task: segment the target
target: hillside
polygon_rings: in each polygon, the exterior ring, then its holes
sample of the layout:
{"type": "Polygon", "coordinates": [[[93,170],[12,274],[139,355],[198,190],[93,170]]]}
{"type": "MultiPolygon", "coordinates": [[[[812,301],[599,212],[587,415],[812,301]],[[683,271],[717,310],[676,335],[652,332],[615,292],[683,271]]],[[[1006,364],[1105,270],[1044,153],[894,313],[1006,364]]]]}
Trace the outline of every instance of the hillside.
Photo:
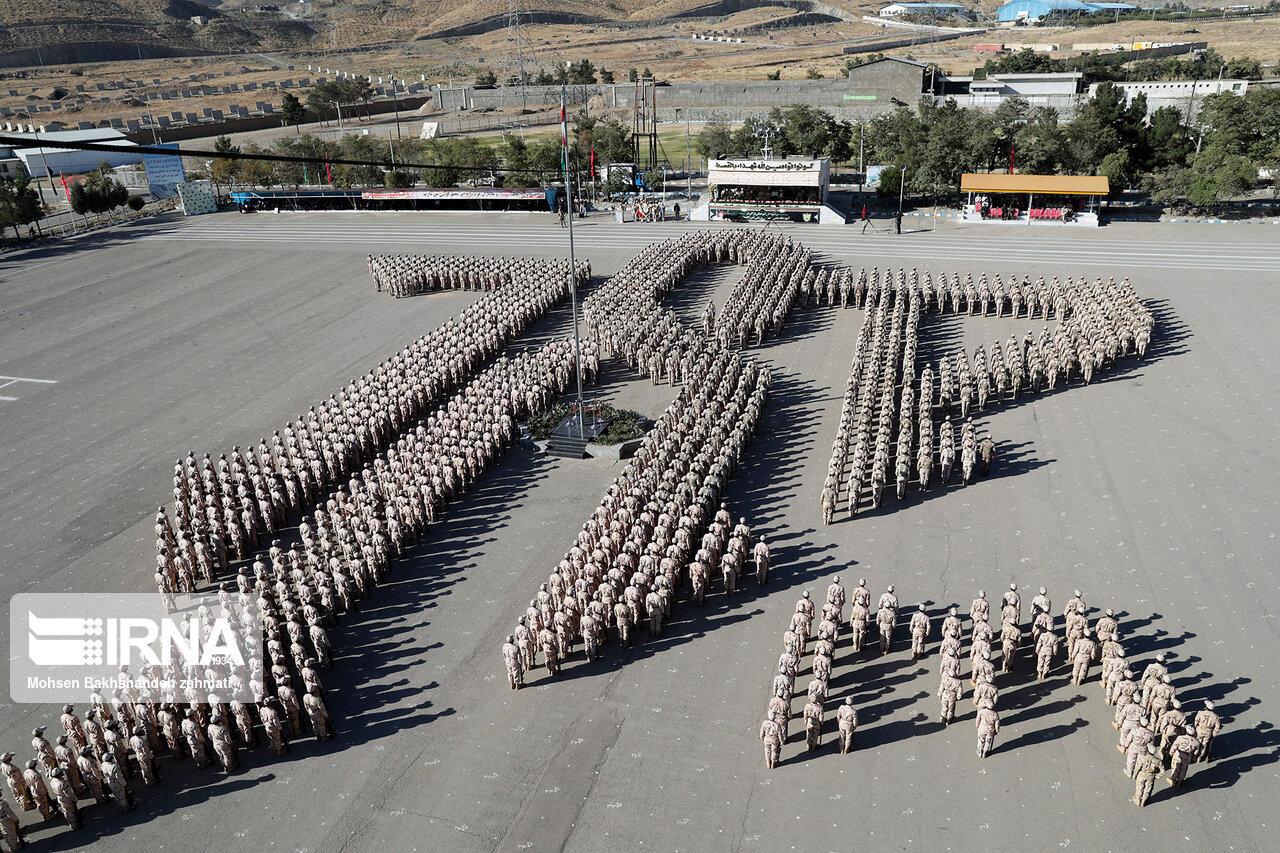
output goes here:
{"type": "MultiPolygon", "coordinates": [[[[270,20],[228,15],[216,8],[216,3],[193,0],[0,0],[0,55],[17,55],[40,48],[40,61],[72,62],[95,61],[178,54],[297,48],[307,45],[315,33],[308,23],[287,19],[270,20]],[[203,16],[208,22],[200,27],[191,22],[192,16],[203,16]]],[[[10,61],[5,65],[22,64],[10,61]]]]}
{"type": "MultiPolygon", "coordinates": [[[[197,54],[268,52],[304,63],[315,61],[378,74],[415,75],[442,80],[504,65],[513,53],[507,30],[508,0],[41,0],[0,0],[0,68],[148,59],[197,54]],[[260,2],[280,6],[278,13],[254,13],[260,2]]],[[[670,79],[761,77],[767,72],[780,72],[783,79],[841,73],[846,47],[911,34],[908,30],[879,28],[862,17],[875,15],[883,0],[634,0],[522,0],[522,51],[527,67],[538,70],[584,56],[613,69],[643,65],[670,79]],[[693,36],[710,32],[744,37],[745,44],[693,40],[693,36]]],[[[1248,56],[1270,64],[1280,58],[1280,42],[1272,37],[1280,27],[1280,16],[1253,20],[1198,20],[1194,22],[1136,21],[1089,27],[992,29],[989,33],[936,44],[918,43],[903,51],[953,71],[969,71],[982,60],[971,51],[976,42],[1175,41],[1198,37],[1217,46],[1224,56],[1248,56]]],[[[980,0],[976,4],[990,13],[998,0],[980,0]]]]}

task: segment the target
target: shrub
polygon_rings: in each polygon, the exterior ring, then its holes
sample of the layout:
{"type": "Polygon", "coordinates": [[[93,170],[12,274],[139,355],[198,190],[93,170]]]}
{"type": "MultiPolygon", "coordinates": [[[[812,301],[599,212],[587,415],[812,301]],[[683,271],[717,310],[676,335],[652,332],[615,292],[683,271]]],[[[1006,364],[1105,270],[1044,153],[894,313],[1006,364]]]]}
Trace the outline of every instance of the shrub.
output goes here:
{"type": "Polygon", "coordinates": [[[601,414],[611,420],[607,428],[594,439],[593,443],[600,445],[613,445],[641,437],[645,434],[645,428],[646,418],[639,413],[631,410],[620,410],[606,404],[601,406],[601,414]]]}
{"type": "Polygon", "coordinates": [[[549,438],[553,429],[565,418],[569,415],[571,410],[569,406],[562,403],[558,403],[536,417],[529,419],[528,426],[533,437],[540,440],[545,440],[549,438]]]}

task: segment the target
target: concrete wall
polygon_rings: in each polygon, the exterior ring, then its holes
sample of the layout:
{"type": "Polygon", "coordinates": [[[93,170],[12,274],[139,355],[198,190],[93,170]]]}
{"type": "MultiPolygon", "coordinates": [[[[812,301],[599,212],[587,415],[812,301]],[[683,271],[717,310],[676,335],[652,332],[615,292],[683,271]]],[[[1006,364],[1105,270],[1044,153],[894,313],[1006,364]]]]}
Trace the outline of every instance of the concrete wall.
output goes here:
{"type": "Polygon", "coordinates": [[[916,104],[927,83],[925,79],[926,69],[917,65],[889,60],[881,60],[854,67],[849,72],[846,89],[840,94],[852,96],[860,100],[868,96],[873,97],[878,102],[891,103],[894,98],[912,107],[916,104]]]}
{"type": "Polygon", "coordinates": [[[219,55],[216,51],[177,47],[128,41],[119,43],[88,42],[18,48],[0,52],[0,67],[33,67],[38,65],[133,60],[140,57],[146,59],[185,56],[206,56],[219,55]]]}
{"type": "MultiPolygon", "coordinates": [[[[656,102],[660,118],[684,120],[705,120],[709,114],[755,115],[774,107],[803,103],[846,114],[873,115],[894,108],[894,100],[913,107],[921,96],[924,68],[897,62],[877,62],[853,69],[849,78],[809,81],[766,81],[678,83],[656,87],[656,102]]],[[[536,109],[558,107],[561,95],[560,86],[527,86],[523,91],[518,87],[438,89],[433,95],[435,110],[448,111],[477,108],[536,109]]],[[[567,87],[567,103],[574,108],[590,101],[594,107],[633,109],[637,90],[633,83],[567,87]]]]}

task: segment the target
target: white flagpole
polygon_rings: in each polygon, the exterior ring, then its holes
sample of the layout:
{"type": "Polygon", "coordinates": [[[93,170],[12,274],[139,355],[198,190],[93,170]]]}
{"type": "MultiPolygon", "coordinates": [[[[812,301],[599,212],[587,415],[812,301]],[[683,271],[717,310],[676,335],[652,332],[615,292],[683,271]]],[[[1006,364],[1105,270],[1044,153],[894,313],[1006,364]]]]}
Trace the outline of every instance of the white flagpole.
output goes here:
{"type": "Polygon", "coordinates": [[[573,235],[574,210],[571,175],[569,169],[569,153],[567,130],[566,91],[562,85],[561,110],[562,136],[562,154],[564,171],[566,198],[566,209],[569,233],[570,289],[573,320],[574,351],[577,398],[577,420],[579,427],[579,438],[585,437],[583,420],[585,413],[583,406],[582,369],[577,300],[576,269],[573,235]]]}

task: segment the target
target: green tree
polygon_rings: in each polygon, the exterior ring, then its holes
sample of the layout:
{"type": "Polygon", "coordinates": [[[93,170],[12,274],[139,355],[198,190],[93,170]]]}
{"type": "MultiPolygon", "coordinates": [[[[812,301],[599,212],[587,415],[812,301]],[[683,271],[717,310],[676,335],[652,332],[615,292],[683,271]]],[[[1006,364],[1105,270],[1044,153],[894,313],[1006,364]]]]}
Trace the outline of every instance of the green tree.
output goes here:
{"type": "Polygon", "coordinates": [[[306,109],[322,114],[334,108],[336,104],[336,92],[333,81],[320,81],[306,94],[305,103],[306,109]]]}
{"type": "Polygon", "coordinates": [[[899,193],[902,176],[902,171],[898,166],[888,165],[882,169],[876,189],[878,196],[882,198],[896,197],[899,193]]]}
{"type": "Polygon", "coordinates": [[[781,69],[776,69],[772,71],[766,72],[766,80],[771,80],[776,81],[780,80],[781,69]]]}
{"type": "Polygon", "coordinates": [[[1130,156],[1128,150],[1118,150],[1105,155],[1098,168],[1098,173],[1108,178],[1111,198],[1115,198],[1120,196],[1124,190],[1128,188],[1130,182],[1131,170],[1130,156]]]}
{"type": "Polygon", "coordinates": [[[126,204],[129,198],[128,190],[112,176],[109,164],[104,162],[95,170],[85,175],[71,187],[71,204],[73,211],[83,216],[90,213],[101,214],[126,204]]]}
{"type": "Polygon", "coordinates": [[[408,172],[398,169],[386,172],[384,182],[385,187],[389,189],[406,189],[413,186],[413,182],[408,172]]]}
{"type": "Polygon", "coordinates": [[[1152,200],[1158,204],[1165,205],[1175,204],[1187,196],[1192,175],[1192,169],[1181,165],[1174,165],[1146,174],[1142,182],[1143,189],[1148,192],[1152,200]]]}
{"type": "Polygon", "coordinates": [[[285,92],[282,98],[282,105],[281,110],[284,123],[295,127],[296,132],[300,134],[300,124],[305,120],[306,110],[299,98],[294,94],[285,92]]]}
{"type": "Polygon", "coordinates": [[[1034,51],[1028,47],[1019,51],[1006,53],[995,59],[988,60],[983,67],[987,75],[1003,73],[1045,73],[1060,72],[1064,70],[1062,62],[1051,57],[1047,54],[1034,51]]]}
{"type": "Polygon", "coordinates": [[[13,227],[16,236],[21,236],[19,228],[38,221],[44,214],[44,206],[40,199],[37,187],[33,186],[29,177],[25,175],[15,177],[0,177],[0,234],[8,227],[13,227]]]}
{"type": "Polygon", "coordinates": [[[1194,146],[1180,110],[1171,106],[1157,108],[1150,118],[1147,129],[1148,169],[1161,170],[1171,166],[1184,165],[1194,146]]]}
{"type": "Polygon", "coordinates": [[[363,102],[366,106],[366,114],[368,101],[372,95],[372,86],[368,78],[355,77],[335,80],[327,80],[317,83],[308,94],[306,98],[306,107],[312,111],[321,113],[337,107],[341,116],[341,107],[363,102]]]}
{"type": "Polygon", "coordinates": [[[941,190],[959,187],[960,175],[964,172],[972,172],[987,160],[985,152],[992,149],[995,138],[995,130],[990,116],[978,110],[965,110],[958,107],[953,100],[948,100],[941,105],[935,105],[930,99],[923,99],[918,109],[919,121],[922,130],[913,155],[899,164],[908,166],[908,183],[914,192],[932,192],[934,186],[941,190]]]}
{"type": "Polygon", "coordinates": [[[561,142],[557,136],[545,136],[536,138],[529,142],[517,136],[509,136],[501,152],[502,163],[509,172],[503,183],[508,186],[537,186],[556,180],[561,170],[561,142]]]}
{"type": "MultiPolygon", "coordinates": [[[[222,184],[233,184],[235,179],[240,174],[240,161],[224,157],[213,159],[211,166],[211,176],[215,184],[215,194],[220,194],[220,188],[222,184]]],[[[242,153],[240,147],[233,144],[230,138],[226,135],[215,138],[214,150],[221,154],[237,154],[242,153]]]]}
{"type": "Polygon", "coordinates": [[[90,211],[90,201],[83,180],[76,180],[70,187],[68,193],[69,204],[73,212],[87,219],[87,215],[90,211]]]}
{"type": "Polygon", "coordinates": [[[463,182],[475,182],[481,175],[472,168],[496,169],[498,165],[498,155],[489,147],[473,136],[433,140],[431,145],[433,162],[446,168],[426,170],[423,176],[424,183],[430,187],[451,187],[463,182]]]}
{"type": "Polygon", "coordinates": [[[610,171],[608,178],[601,187],[602,194],[606,197],[612,197],[634,188],[633,184],[626,173],[620,169],[610,171]]]}
{"type": "Polygon", "coordinates": [[[1227,64],[1225,74],[1228,78],[1255,81],[1263,79],[1259,60],[1244,58],[1233,58],[1227,64]]]}
{"type": "Polygon", "coordinates": [[[1095,172],[1108,154],[1121,149],[1129,149],[1133,162],[1145,161],[1144,143],[1146,99],[1140,92],[1131,103],[1126,104],[1124,91],[1110,82],[1102,82],[1097,88],[1093,97],[1081,107],[1076,117],[1069,125],[1067,134],[1071,150],[1071,167],[1081,172],[1095,172]]]}
{"type": "Polygon", "coordinates": [[[725,157],[749,157],[761,151],[761,140],[757,138],[754,128],[750,124],[744,123],[734,130],[731,136],[731,143],[729,151],[720,156],[725,157]]]}
{"type": "Polygon", "coordinates": [[[599,71],[599,80],[601,84],[614,84],[615,80],[614,73],[608,69],[601,68],[599,71]]]}
{"type": "Polygon", "coordinates": [[[590,143],[595,148],[597,164],[624,163],[631,161],[634,153],[631,129],[618,118],[610,118],[596,124],[593,130],[590,143]]]}
{"type": "Polygon", "coordinates": [[[806,71],[806,79],[811,80],[815,80],[824,79],[824,76],[821,72],[814,68],[808,68],[806,71]]]}
{"type": "Polygon", "coordinates": [[[568,71],[568,77],[567,82],[571,85],[589,85],[596,83],[596,71],[595,67],[591,61],[587,59],[582,59],[572,65],[568,71]]]}
{"type": "Polygon", "coordinates": [[[1256,160],[1266,155],[1280,135],[1280,87],[1254,87],[1249,89],[1243,97],[1229,92],[1211,95],[1205,98],[1198,120],[1204,131],[1203,147],[1216,147],[1227,153],[1244,155],[1256,160]]]}
{"type": "Polygon", "coordinates": [[[1248,158],[1242,155],[1225,153],[1215,146],[1204,150],[1195,158],[1192,168],[1194,173],[1188,192],[1188,202],[1201,208],[1223,200],[1228,200],[1245,192],[1255,185],[1258,172],[1257,166],[1248,158]]]}
{"type": "Polygon", "coordinates": [[[369,102],[372,98],[373,94],[372,79],[358,76],[342,81],[344,93],[348,99],[343,103],[364,103],[365,113],[367,119],[369,112],[369,102]]]}
{"type": "Polygon", "coordinates": [[[627,76],[627,82],[634,82],[638,81],[639,73],[636,68],[633,67],[628,69],[627,76]]]}
{"type": "Polygon", "coordinates": [[[993,169],[999,164],[1007,163],[1011,152],[1015,146],[1017,133],[1027,120],[1031,110],[1030,103],[1020,96],[1013,96],[1003,99],[991,114],[993,133],[990,150],[986,152],[986,167],[993,169]]]}
{"type": "Polygon", "coordinates": [[[1051,107],[1036,107],[1031,110],[1027,118],[1017,129],[1015,136],[1016,151],[1014,159],[1017,168],[1027,174],[1054,174],[1061,169],[1067,149],[1067,139],[1056,110],[1051,107]]]}
{"type": "MultiPolygon", "coordinates": [[[[246,160],[240,161],[240,177],[250,186],[272,187],[276,182],[275,165],[272,161],[256,160],[246,160]]],[[[263,153],[263,149],[255,143],[249,143],[244,152],[256,154],[263,153]]]]}
{"type": "Polygon", "coordinates": [[[141,211],[145,205],[145,200],[142,196],[136,195],[131,195],[128,199],[126,203],[130,210],[137,212],[141,211]]]}
{"type": "Polygon", "coordinates": [[[333,185],[346,188],[358,187],[381,186],[384,182],[384,167],[390,168],[390,151],[383,141],[371,136],[348,134],[337,140],[336,159],[369,161],[371,165],[334,165],[330,167],[333,185]]]}
{"type": "Polygon", "coordinates": [[[706,124],[694,139],[694,148],[700,157],[711,159],[716,159],[727,156],[734,156],[735,152],[732,132],[726,122],[717,120],[706,124]]]}
{"type": "Polygon", "coordinates": [[[837,120],[830,112],[807,105],[800,104],[785,108],[775,108],[770,111],[767,118],[768,123],[780,129],[778,136],[772,144],[775,151],[783,155],[826,156],[834,162],[846,162],[851,154],[851,127],[848,122],[837,120]]]}
{"type": "Polygon", "coordinates": [[[538,74],[533,79],[534,85],[543,86],[550,86],[556,82],[555,77],[544,68],[539,70],[538,74]]]}
{"type": "Polygon", "coordinates": [[[864,126],[864,150],[866,163],[872,165],[886,165],[892,163],[913,163],[917,157],[917,149],[925,132],[918,114],[907,107],[899,107],[888,113],[881,114],[864,126]]]}
{"type": "Polygon", "coordinates": [[[495,72],[490,69],[485,69],[475,76],[474,80],[475,86],[497,86],[497,77],[495,72]]]}

